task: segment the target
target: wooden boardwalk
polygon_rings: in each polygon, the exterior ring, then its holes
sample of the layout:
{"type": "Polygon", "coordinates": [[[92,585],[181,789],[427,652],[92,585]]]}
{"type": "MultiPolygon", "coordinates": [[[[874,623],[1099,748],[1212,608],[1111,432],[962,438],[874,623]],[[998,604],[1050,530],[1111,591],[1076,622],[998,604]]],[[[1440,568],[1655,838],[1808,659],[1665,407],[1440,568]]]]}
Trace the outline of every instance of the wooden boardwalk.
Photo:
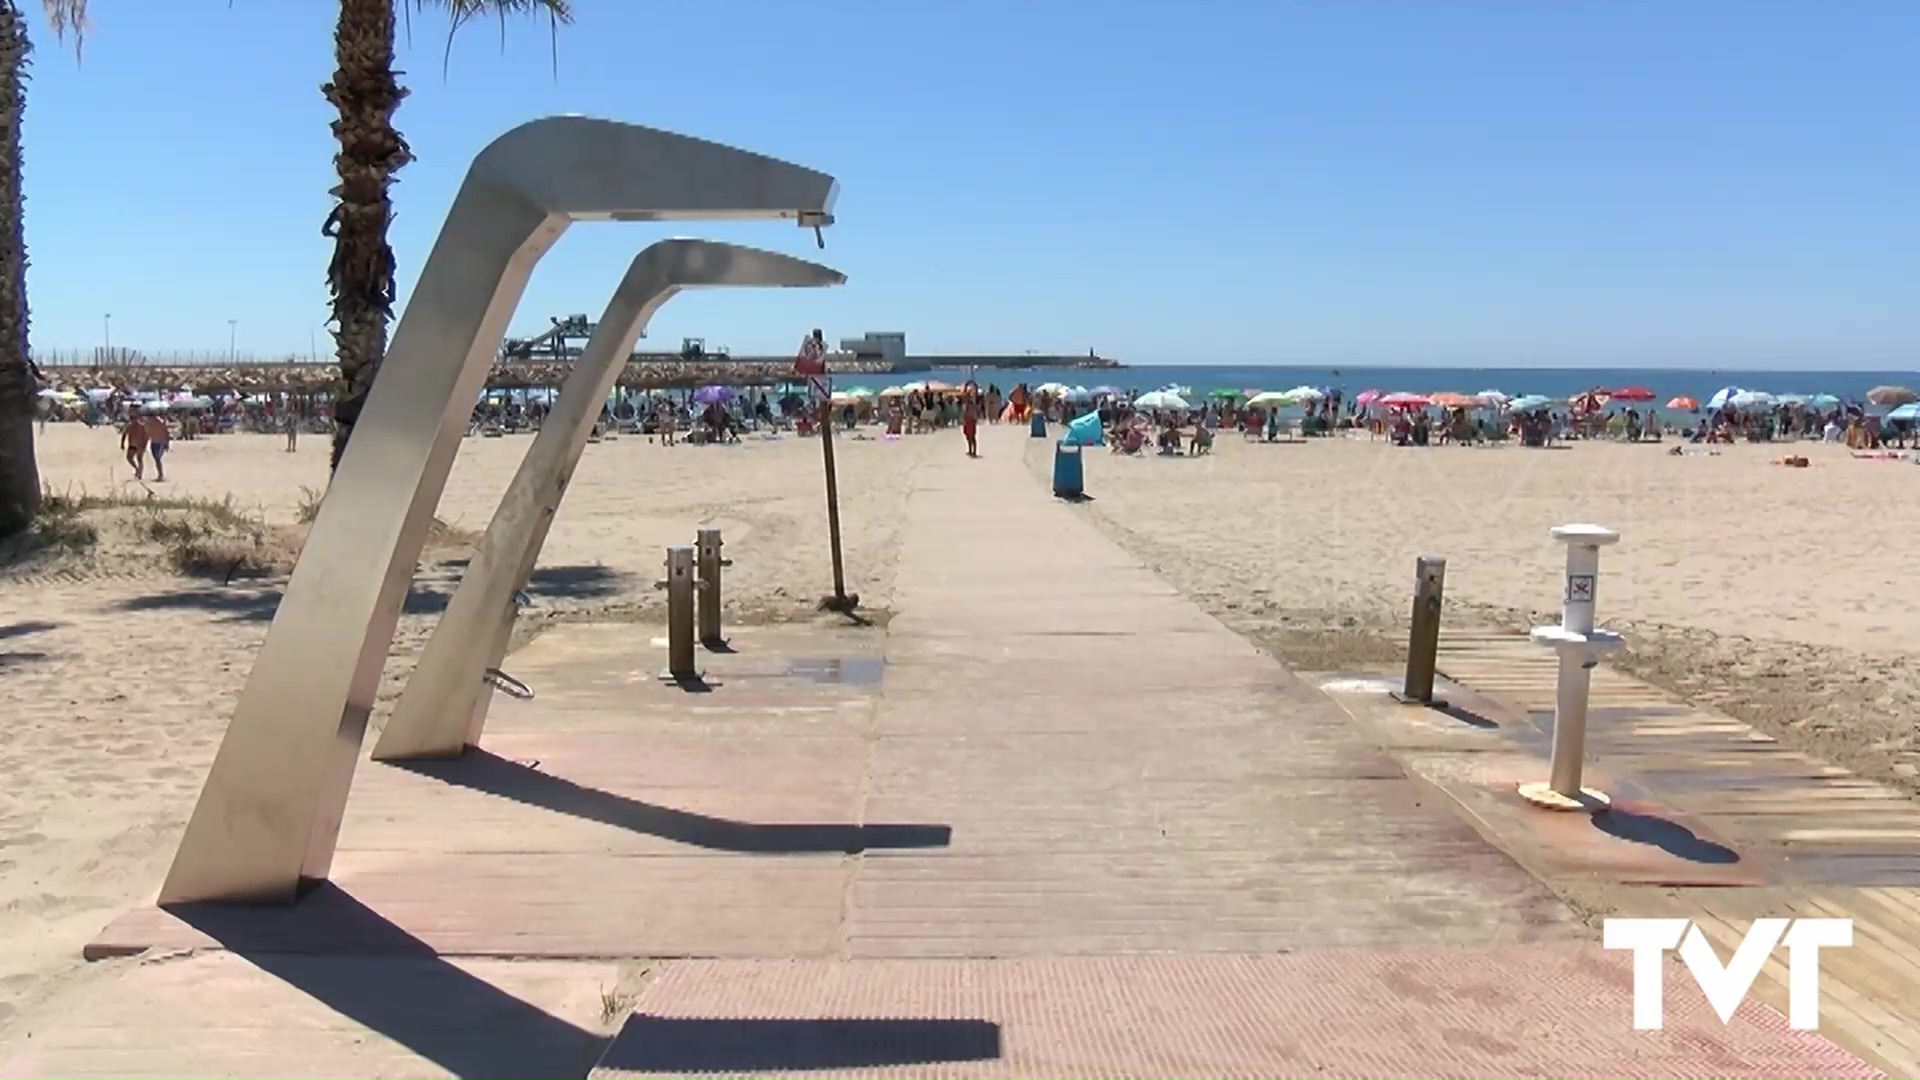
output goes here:
{"type": "MultiPolygon", "coordinates": [[[[1324,677],[1323,687],[1399,752],[1402,762],[1458,800],[1488,836],[1570,898],[1624,917],[1685,917],[1695,920],[1725,958],[1760,917],[1848,918],[1854,921],[1854,947],[1822,950],[1822,1032],[1896,1075],[1920,1075],[1920,806],[1901,792],[1800,752],[1728,716],[1696,706],[1606,665],[1593,671],[1586,779],[1615,797],[1617,822],[1607,825],[1530,809],[1509,788],[1517,779],[1546,780],[1557,674],[1555,654],[1512,632],[1457,630],[1443,634],[1438,662],[1444,710],[1379,704],[1384,695],[1357,680],[1324,677]]],[[[1755,987],[1754,996],[1785,1012],[1789,979],[1783,952],[1778,950],[1755,987]]]]}

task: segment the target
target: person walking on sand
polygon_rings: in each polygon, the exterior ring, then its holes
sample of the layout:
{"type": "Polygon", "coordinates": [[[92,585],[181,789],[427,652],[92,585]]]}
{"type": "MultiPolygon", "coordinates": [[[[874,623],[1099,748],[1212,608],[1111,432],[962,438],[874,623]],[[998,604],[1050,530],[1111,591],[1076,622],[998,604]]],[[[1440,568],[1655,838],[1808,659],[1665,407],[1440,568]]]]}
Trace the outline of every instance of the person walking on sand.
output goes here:
{"type": "Polygon", "coordinates": [[[148,448],[156,471],[156,482],[166,482],[163,460],[170,445],[170,429],[167,419],[159,413],[150,413],[143,418],[147,429],[148,448]]]}
{"type": "Polygon", "coordinates": [[[979,456],[977,446],[977,427],[979,412],[977,400],[974,394],[969,393],[965,398],[962,415],[962,430],[967,446],[967,456],[974,459],[979,456]]]}
{"type": "Polygon", "coordinates": [[[297,442],[300,420],[297,410],[289,402],[287,407],[282,410],[282,427],[286,437],[285,451],[290,453],[297,452],[297,442]]]}
{"type": "Polygon", "coordinates": [[[129,404],[121,437],[121,445],[125,452],[125,459],[132,468],[137,480],[144,479],[144,469],[148,440],[148,430],[138,404],[129,404]]]}

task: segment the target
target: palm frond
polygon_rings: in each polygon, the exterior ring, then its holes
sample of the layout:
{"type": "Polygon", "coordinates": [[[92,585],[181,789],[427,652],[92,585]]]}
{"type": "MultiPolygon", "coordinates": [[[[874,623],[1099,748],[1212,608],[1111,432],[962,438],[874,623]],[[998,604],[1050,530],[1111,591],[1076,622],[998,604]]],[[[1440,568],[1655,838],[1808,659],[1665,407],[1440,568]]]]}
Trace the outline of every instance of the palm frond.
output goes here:
{"type": "Polygon", "coordinates": [[[88,12],[89,0],[41,0],[43,11],[58,40],[64,41],[70,32],[74,43],[76,59],[81,56],[86,32],[91,28],[88,12]]]}
{"type": "Polygon", "coordinates": [[[543,14],[549,18],[553,67],[557,74],[557,43],[559,25],[572,23],[573,17],[571,0],[412,0],[411,8],[424,11],[430,8],[440,8],[448,11],[451,21],[443,55],[443,78],[448,73],[453,36],[467,23],[486,15],[495,15],[500,20],[502,50],[505,48],[507,22],[510,16],[537,16],[543,14]]]}

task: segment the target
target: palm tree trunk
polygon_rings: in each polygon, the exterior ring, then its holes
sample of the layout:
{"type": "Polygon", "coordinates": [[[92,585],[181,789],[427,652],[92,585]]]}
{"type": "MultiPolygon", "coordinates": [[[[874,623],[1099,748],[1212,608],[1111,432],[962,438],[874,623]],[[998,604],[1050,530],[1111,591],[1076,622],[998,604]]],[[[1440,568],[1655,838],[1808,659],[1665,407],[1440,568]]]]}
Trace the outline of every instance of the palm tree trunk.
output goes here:
{"type": "Polygon", "coordinates": [[[408,146],[391,121],[405,94],[395,73],[396,0],[341,0],[336,30],[336,73],[321,91],[339,112],[332,129],[340,147],[334,159],[339,183],[331,192],[338,201],[322,231],[336,243],[329,271],[333,329],[341,378],[336,394],[332,465],[337,467],[384,355],[396,292],[394,255],[386,237],[393,212],[389,193],[395,174],[413,158],[408,146]]]}
{"type": "Polygon", "coordinates": [[[33,423],[40,380],[29,350],[29,312],[25,284],[27,261],[23,222],[21,125],[25,101],[24,91],[31,49],[26,19],[11,0],[0,1],[0,538],[23,531],[38,510],[41,490],[35,455],[33,423]]]}

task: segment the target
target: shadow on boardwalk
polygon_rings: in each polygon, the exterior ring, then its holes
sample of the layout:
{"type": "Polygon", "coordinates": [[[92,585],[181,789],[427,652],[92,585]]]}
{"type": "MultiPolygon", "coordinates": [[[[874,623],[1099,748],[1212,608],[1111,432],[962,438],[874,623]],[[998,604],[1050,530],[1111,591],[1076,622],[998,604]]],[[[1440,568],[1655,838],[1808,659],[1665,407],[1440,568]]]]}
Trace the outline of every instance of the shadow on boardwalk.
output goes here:
{"type": "Polygon", "coordinates": [[[572,816],[705,849],[748,854],[860,853],[868,850],[945,848],[951,844],[952,829],[946,825],[794,823],[766,824],[735,821],[664,807],[575,783],[571,780],[502,758],[481,748],[471,748],[457,760],[396,763],[392,766],[447,783],[572,816]]]}

